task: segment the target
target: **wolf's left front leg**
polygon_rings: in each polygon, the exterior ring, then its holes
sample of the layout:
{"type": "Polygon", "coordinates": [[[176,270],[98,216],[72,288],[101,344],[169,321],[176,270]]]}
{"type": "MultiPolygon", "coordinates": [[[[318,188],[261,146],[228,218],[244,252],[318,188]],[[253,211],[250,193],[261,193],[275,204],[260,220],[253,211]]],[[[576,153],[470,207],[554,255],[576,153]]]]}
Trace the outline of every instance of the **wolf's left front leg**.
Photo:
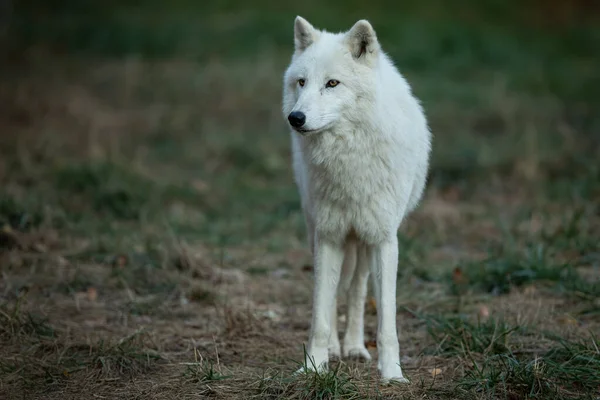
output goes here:
{"type": "Polygon", "coordinates": [[[369,263],[367,250],[366,246],[362,245],[357,248],[357,265],[353,275],[351,283],[347,293],[347,305],[348,309],[347,316],[347,325],[344,340],[344,357],[361,358],[365,360],[370,360],[371,356],[365,346],[364,341],[364,321],[365,303],[367,292],[367,286],[369,274],[369,263]]]}
{"type": "Polygon", "coordinates": [[[328,360],[328,346],[331,334],[337,334],[337,332],[332,332],[332,313],[344,255],[344,250],[342,245],[333,244],[326,241],[321,240],[317,234],[315,237],[315,268],[314,283],[313,306],[311,329],[307,353],[308,358],[306,362],[308,369],[314,369],[321,370],[326,368],[328,360]]]}
{"type": "Polygon", "coordinates": [[[375,286],[378,323],[377,339],[378,355],[378,365],[383,381],[394,380],[398,382],[409,382],[404,378],[400,364],[398,335],[396,325],[396,290],[398,255],[398,244],[397,235],[392,235],[387,241],[371,247],[371,271],[375,286]]]}

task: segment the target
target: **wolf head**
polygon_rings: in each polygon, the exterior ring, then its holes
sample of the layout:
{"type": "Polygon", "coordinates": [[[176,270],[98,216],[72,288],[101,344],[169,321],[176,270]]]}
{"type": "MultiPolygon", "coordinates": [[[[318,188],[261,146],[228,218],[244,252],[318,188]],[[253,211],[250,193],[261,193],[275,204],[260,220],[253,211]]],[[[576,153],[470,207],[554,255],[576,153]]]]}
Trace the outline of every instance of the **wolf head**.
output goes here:
{"type": "Polygon", "coordinates": [[[293,130],[305,135],[321,132],[334,128],[341,123],[357,118],[356,113],[360,111],[362,103],[368,105],[374,92],[375,74],[381,50],[374,30],[368,21],[360,20],[347,32],[335,34],[315,29],[308,21],[299,16],[295,19],[294,32],[295,51],[291,63],[284,76],[283,112],[293,130]]]}

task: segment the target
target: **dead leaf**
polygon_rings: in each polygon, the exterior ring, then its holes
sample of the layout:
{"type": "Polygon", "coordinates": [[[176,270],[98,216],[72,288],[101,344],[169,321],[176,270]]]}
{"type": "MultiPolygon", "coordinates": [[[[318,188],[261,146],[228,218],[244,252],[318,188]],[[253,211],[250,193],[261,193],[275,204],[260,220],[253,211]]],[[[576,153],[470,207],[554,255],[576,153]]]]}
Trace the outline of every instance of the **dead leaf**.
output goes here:
{"type": "Polygon", "coordinates": [[[560,325],[567,326],[576,326],[579,324],[577,320],[573,317],[569,315],[565,315],[558,318],[558,322],[560,325]]]}
{"type": "Polygon", "coordinates": [[[376,300],[373,298],[375,297],[369,297],[367,303],[368,308],[371,313],[376,313],[377,309],[376,300]]]}
{"type": "Polygon", "coordinates": [[[462,269],[459,267],[455,267],[453,271],[452,279],[455,284],[460,285],[466,283],[466,278],[463,273],[462,269]]]}
{"type": "Polygon", "coordinates": [[[209,187],[209,186],[206,181],[201,180],[197,179],[192,181],[191,185],[197,192],[202,193],[208,191],[209,187]]]}
{"type": "Polygon", "coordinates": [[[87,290],[87,296],[88,300],[94,302],[96,301],[98,296],[97,289],[93,287],[89,287],[87,290]]]}
{"type": "Polygon", "coordinates": [[[40,253],[46,253],[48,252],[48,248],[45,244],[41,243],[34,243],[32,246],[33,250],[34,250],[40,253]]]}
{"type": "Polygon", "coordinates": [[[56,262],[59,267],[65,267],[69,265],[69,261],[65,258],[61,256],[57,256],[56,258],[56,262]]]}
{"type": "Polygon", "coordinates": [[[523,293],[528,296],[532,296],[536,294],[537,290],[537,288],[533,285],[529,285],[524,288],[523,293]]]}
{"type": "Polygon", "coordinates": [[[459,200],[461,195],[460,189],[456,186],[451,186],[442,192],[442,197],[446,200],[451,202],[455,202],[459,200]]]}
{"type": "Polygon", "coordinates": [[[215,267],[212,271],[211,274],[212,281],[215,283],[232,283],[230,284],[240,283],[244,282],[247,278],[244,271],[233,269],[227,269],[215,267]]]}
{"type": "Polygon", "coordinates": [[[370,340],[365,342],[365,347],[368,349],[375,349],[377,348],[377,344],[375,340],[370,340]]]}
{"type": "Polygon", "coordinates": [[[432,368],[434,369],[430,369],[429,371],[432,377],[433,378],[434,378],[442,374],[443,370],[440,368],[432,368]]]}
{"type": "Polygon", "coordinates": [[[128,257],[125,255],[118,255],[117,257],[116,255],[114,262],[114,266],[118,267],[119,268],[124,268],[128,263],[128,257]]]}
{"type": "Polygon", "coordinates": [[[458,295],[461,296],[466,294],[468,290],[468,280],[460,267],[455,267],[452,274],[452,278],[455,289],[458,295]]]}
{"type": "Polygon", "coordinates": [[[489,318],[490,314],[489,308],[487,306],[483,305],[479,307],[478,314],[481,319],[486,320],[489,318]]]}

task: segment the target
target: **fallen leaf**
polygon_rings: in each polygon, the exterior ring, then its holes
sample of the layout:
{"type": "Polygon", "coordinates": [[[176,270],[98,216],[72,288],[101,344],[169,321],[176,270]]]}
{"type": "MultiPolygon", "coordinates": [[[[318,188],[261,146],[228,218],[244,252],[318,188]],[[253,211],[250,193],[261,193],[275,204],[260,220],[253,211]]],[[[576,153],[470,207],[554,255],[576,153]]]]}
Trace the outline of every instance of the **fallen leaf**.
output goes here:
{"type": "Polygon", "coordinates": [[[525,295],[532,296],[537,293],[537,288],[533,285],[529,285],[524,288],[523,292],[525,295]]]}
{"type": "Polygon", "coordinates": [[[57,256],[56,258],[56,262],[59,267],[65,267],[69,265],[69,261],[65,258],[61,256],[57,256]]]}
{"type": "Polygon", "coordinates": [[[489,308],[487,306],[483,305],[479,307],[478,314],[481,319],[486,320],[489,318],[490,314],[489,308]]]}
{"type": "Polygon", "coordinates": [[[376,313],[377,309],[376,300],[373,298],[375,297],[369,297],[367,302],[368,306],[370,312],[376,313]]]}
{"type": "Polygon", "coordinates": [[[116,267],[123,268],[128,264],[128,257],[125,255],[119,255],[115,257],[114,264],[116,267]]]}
{"type": "Polygon", "coordinates": [[[468,280],[460,267],[455,267],[452,274],[452,278],[455,289],[458,295],[465,295],[468,289],[468,280]]]}
{"type": "Polygon", "coordinates": [[[88,300],[94,302],[96,301],[98,296],[97,291],[97,289],[93,287],[89,287],[87,290],[87,296],[88,300]]]}
{"type": "Polygon", "coordinates": [[[558,318],[558,322],[560,325],[567,326],[576,326],[579,324],[577,320],[573,317],[569,315],[565,315],[558,318]]]}
{"type": "Polygon", "coordinates": [[[368,349],[375,349],[377,348],[377,344],[375,340],[370,340],[365,342],[365,347],[368,349]]]}
{"type": "Polygon", "coordinates": [[[45,244],[41,243],[34,243],[32,246],[32,248],[36,251],[40,253],[46,253],[48,252],[48,248],[45,244]]]}
{"type": "Polygon", "coordinates": [[[430,370],[429,371],[431,375],[433,379],[434,378],[442,374],[443,370],[440,368],[434,368],[430,370]]]}
{"type": "Polygon", "coordinates": [[[247,279],[245,274],[243,271],[234,269],[227,269],[216,267],[211,271],[211,277],[214,283],[242,283],[247,279]]]}
{"type": "Polygon", "coordinates": [[[466,283],[466,278],[463,273],[462,269],[459,267],[455,267],[453,271],[453,275],[452,277],[453,281],[456,285],[460,285],[466,283]]]}
{"type": "Polygon", "coordinates": [[[459,188],[456,186],[450,186],[450,187],[443,191],[442,195],[444,199],[448,201],[455,202],[459,200],[461,194],[459,188]]]}
{"type": "Polygon", "coordinates": [[[203,193],[209,190],[209,186],[206,182],[202,180],[196,179],[197,180],[193,180],[191,186],[198,192],[203,193]]]}

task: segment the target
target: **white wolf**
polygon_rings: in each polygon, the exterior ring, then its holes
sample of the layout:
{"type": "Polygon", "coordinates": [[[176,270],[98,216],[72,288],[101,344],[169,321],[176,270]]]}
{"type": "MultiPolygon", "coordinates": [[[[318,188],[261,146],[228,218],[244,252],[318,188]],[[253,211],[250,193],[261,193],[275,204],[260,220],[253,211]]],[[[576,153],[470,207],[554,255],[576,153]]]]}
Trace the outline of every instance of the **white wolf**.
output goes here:
{"type": "Polygon", "coordinates": [[[396,290],[398,255],[397,231],[404,217],[417,206],[424,190],[429,161],[431,135],[422,109],[406,81],[381,49],[374,30],[367,20],[358,21],[348,32],[335,34],[316,29],[301,16],[295,19],[295,51],[284,78],[283,112],[291,127],[294,171],[302,202],[315,269],[312,323],[307,351],[309,367],[326,368],[329,356],[341,357],[336,324],[336,292],[347,293],[348,312],[343,347],[343,356],[371,358],[364,344],[363,320],[368,278],[372,271],[378,318],[377,346],[379,370],[384,381],[394,380],[405,382],[400,364],[398,336],[396,326],[396,290]]]}

